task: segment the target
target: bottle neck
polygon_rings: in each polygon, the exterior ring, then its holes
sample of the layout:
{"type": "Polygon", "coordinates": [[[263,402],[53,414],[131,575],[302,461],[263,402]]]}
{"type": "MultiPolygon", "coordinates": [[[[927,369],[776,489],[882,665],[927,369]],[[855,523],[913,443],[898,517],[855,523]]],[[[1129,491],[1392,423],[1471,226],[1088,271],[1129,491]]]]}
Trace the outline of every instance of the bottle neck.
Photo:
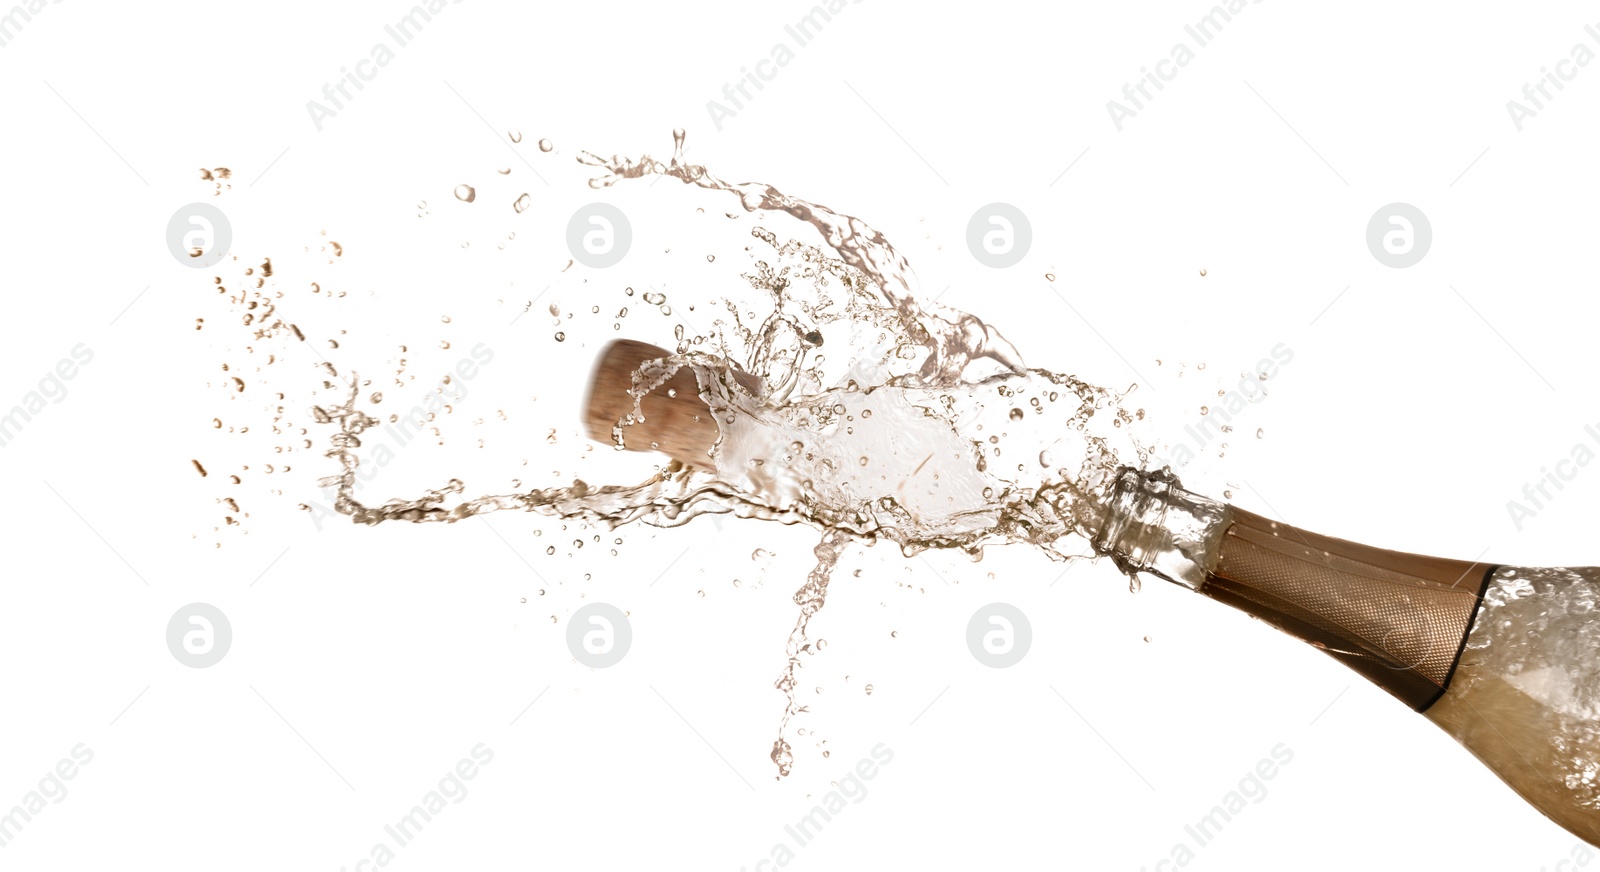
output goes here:
{"type": "Polygon", "coordinates": [[[1143,471],[1122,468],[1111,490],[1101,528],[1091,540],[1097,552],[1110,557],[1128,575],[1146,571],[1229,605],[1318,647],[1418,710],[1425,710],[1446,691],[1493,566],[1379,549],[1303,530],[1184,491],[1170,470],[1143,471]]]}
{"type": "Polygon", "coordinates": [[[1103,524],[1091,543],[1097,553],[1111,558],[1121,570],[1131,576],[1143,571],[1200,592],[1216,565],[1223,535],[1230,523],[1231,507],[1181,489],[1176,476],[1168,469],[1144,471],[1122,466],[1110,492],[1103,524]]]}

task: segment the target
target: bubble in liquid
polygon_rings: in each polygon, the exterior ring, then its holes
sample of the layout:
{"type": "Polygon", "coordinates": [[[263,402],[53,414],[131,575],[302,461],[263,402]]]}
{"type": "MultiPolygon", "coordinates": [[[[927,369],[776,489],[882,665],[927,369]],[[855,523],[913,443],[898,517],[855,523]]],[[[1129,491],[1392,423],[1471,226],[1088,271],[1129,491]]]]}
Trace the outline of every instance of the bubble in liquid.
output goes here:
{"type": "Polygon", "coordinates": [[[527,193],[523,193],[515,200],[513,205],[515,212],[520,214],[531,206],[531,198],[527,193]]]}
{"type": "MultiPolygon", "coordinates": [[[[1200,268],[1199,273],[1200,277],[1205,277],[1207,274],[1207,270],[1204,268],[1200,268]]],[[[1146,640],[1148,641],[1148,636],[1146,640]]]]}
{"type": "Polygon", "coordinates": [[[512,143],[520,143],[522,139],[522,135],[520,131],[515,129],[508,131],[508,137],[512,143]]]}
{"type": "Polygon", "coordinates": [[[1259,428],[1256,432],[1256,438],[1260,439],[1264,437],[1264,428],[1259,428]]]}
{"type": "Polygon", "coordinates": [[[1019,408],[1013,408],[1009,415],[1010,419],[1014,421],[1021,421],[1024,417],[1024,412],[1019,408]]]}
{"type": "Polygon", "coordinates": [[[454,190],[454,194],[458,200],[469,203],[475,200],[476,193],[474,188],[465,184],[460,184],[454,190]]]}
{"type": "Polygon", "coordinates": [[[538,147],[541,152],[547,153],[553,151],[553,142],[547,138],[541,138],[538,143],[538,147]]]}

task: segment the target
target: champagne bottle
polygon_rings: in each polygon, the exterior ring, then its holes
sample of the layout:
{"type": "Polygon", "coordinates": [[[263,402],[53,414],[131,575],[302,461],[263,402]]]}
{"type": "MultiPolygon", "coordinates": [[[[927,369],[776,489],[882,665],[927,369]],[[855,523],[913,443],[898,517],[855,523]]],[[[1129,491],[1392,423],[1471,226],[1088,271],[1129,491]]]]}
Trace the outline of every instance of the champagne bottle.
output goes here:
{"type": "Polygon", "coordinates": [[[1600,568],[1518,568],[1388,551],[1313,533],[1184,491],[1169,470],[1141,471],[1124,466],[1116,476],[1092,545],[1130,575],[1146,571],[1243,611],[1321,649],[1439,725],[1549,819],[1588,842],[1600,847],[1600,568]]]}

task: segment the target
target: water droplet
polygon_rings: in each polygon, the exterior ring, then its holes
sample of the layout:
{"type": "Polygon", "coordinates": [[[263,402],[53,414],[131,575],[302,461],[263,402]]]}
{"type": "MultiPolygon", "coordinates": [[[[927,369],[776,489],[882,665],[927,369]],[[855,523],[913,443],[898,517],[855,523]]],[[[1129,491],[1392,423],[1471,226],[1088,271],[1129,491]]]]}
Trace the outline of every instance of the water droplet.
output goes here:
{"type": "Polygon", "coordinates": [[[1264,437],[1264,428],[1259,428],[1256,432],[1256,438],[1260,439],[1264,437]]]}
{"type": "Polygon", "coordinates": [[[871,696],[874,690],[874,686],[869,683],[864,688],[866,695],[871,696]]]}
{"type": "MultiPolygon", "coordinates": [[[[1207,270],[1204,268],[1199,268],[1199,274],[1202,278],[1207,275],[1207,270]]],[[[1146,640],[1148,641],[1148,636],[1146,640]]]]}
{"type": "Polygon", "coordinates": [[[454,189],[454,194],[458,200],[469,203],[475,201],[475,189],[469,185],[461,184],[454,189]]]}
{"type": "Polygon", "coordinates": [[[557,342],[563,342],[565,338],[564,332],[558,332],[553,336],[557,342]]]}
{"type": "Polygon", "coordinates": [[[523,193],[515,200],[513,206],[516,213],[521,213],[531,206],[531,198],[527,193],[523,193]]]}
{"type": "Polygon", "coordinates": [[[553,151],[553,142],[547,138],[541,138],[538,143],[538,147],[541,152],[547,153],[553,151]]]}
{"type": "Polygon", "coordinates": [[[508,131],[508,137],[512,143],[519,143],[522,139],[522,135],[520,131],[515,129],[508,131]]]}
{"type": "Polygon", "coordinates": [[[1018,408],[1013,408],[1009,415],[1010,419],[1014,421],[1021,421],[1024,417],[1024,413],[1022,409],[1018,408]]]}

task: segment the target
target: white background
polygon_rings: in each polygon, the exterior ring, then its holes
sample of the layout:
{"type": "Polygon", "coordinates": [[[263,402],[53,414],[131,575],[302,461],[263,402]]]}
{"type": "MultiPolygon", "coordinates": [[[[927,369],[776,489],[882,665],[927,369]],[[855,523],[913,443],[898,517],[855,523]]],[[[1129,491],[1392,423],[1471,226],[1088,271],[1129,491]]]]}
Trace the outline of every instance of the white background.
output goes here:
{"type": "MultiPolygon", "coordinates": [[[[577,432],[582,382],[609,322],[556,345],[545,304],[618,306],[621,286],[673,280],[679,302],[741,280],[740,236],[710,226],[735,205],[667,183],[588,191],[577,151],[667,157],[672,127],[688,128],[691,158],[734,180],[757,179],[871,222],[911,259],[925,292],[998,326],[1031,363],[1135,392],[1157,439],[1176,443],[1204,405],[1281,342],[1294,352],[1227,450],[1182,469],[1187,486],[1298,526],[1375,545],[1517,565],[1591,564],[1599,471],[1589,467],[1519,531],[1505,505],[1598,426],[1593,365],[1597,66],[1588,66],[1518,132],[1504,104],[1588,36],[1594,10],[1573,2],[1513,10],[1437,4],[1250,4],[1119,132],[1105,104],[1180,41],[1207,3],[904,5],[871,0],[846,7],[719,132],[705,105],[780,41],[808,4],[511,4],[473,0],[446,8],[319,132],[305,105],[381,40],[407,4],[115,4],[70,0],[43,8],[1,49],[6,305],[0,408],[18,402],[79,342],[95,356],[0,454],[6,555],[1,613],[0,809],[16,803],[78,742],[95,757],[0,853],[8,869],[179,866],[349,869],[478,742],[495,757],[391,865],[397,868],[754,868],[824,793],[881,742],[894,758],[789,866],[812,869],[1026,867],[1150,870],[1280,742],[1294,757],[1187,869],[1571,868],[1579,842],[1528,807],[1439,730],[1317,651],[1155,579],[1135,596],[1109,563],[1064,569],[1033,550],[993,548],[982,562],[854,548],[812,629],[830,644],[805,664],[794,774],[779,782],[766,756],[783,703],[774,680],[815,533],[747,520],[604,533],[504,513],[461,525],[357,527],[296,511],[332,467],[313,450],[272,457],[271,391],[289,390],[297,428],[316,378],[306,344],[250,341],[204,271],[176,264],[163,243],[167,219],[186,202],[211,201],[231,217],[238,270],[273,256],[285,313],[315,329],[329,362],[380,379],[403,342],[420,386],[482,342],[495,352],[435,444],[411,448],[371,486],[374,503],[463,476],[469,496],[569,481],[636,481],[653,459],[631,455],[609,480],[577,432]],[[618,203],[633,219],[637,257],[614,269],[563,272],[565,218],[593,198],[618,203]],[[566,616],[589,600],[631,611],[634,647],[618,667],[591,671],[565,650],[566,616]],[[993,600],[1023,608],[1036,636],[1026,660],[1000,671],[975,663],[963,640],[967,618],[993,600]],[[1018,267],[986,269],[966,251],[967,219],[997,200],[1029,216],[1035,245],[1018,267]],[[230,616],[234,645],[218,666],[190,670],[165,649],[167,619],[199,600],[230,616]],[[1363,239],[1374,211],[1402,200],[1431,218],[1433,249],[1409,270],[1379,265],[1363,239]],[[234,169],[229,190],[196,179],[200,166],[234,169]],[[246,367],[247,391],[228,389],[223,363],[246,367]],[[470,208],[449,196],[464,181],[481,192],[470,208]]],[[[619,334],[661,342],[671,321],[634,314],[619,334]]]]}

